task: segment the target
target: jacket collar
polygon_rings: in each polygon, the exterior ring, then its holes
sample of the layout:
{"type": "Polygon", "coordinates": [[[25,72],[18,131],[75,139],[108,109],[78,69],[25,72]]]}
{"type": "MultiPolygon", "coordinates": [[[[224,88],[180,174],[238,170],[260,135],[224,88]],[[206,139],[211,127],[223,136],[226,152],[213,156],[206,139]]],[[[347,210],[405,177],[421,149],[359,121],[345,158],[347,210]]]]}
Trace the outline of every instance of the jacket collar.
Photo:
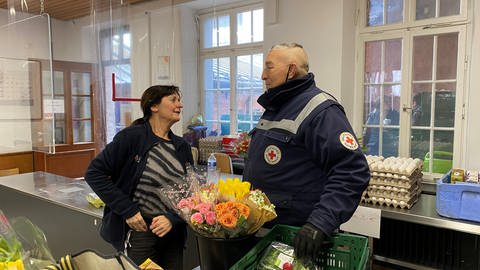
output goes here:
{"type": "Polygon", "coordinates": [[[258,98],[257,102],[263,107],[267,110],[277,111],[283,104],[295,96],[307,89],[315,85],[314,76],[312,73],[308,73],[306,76],[301,78],[292,80],[285,83],[276,87],[269,89],[263,94],[258,98]]]}

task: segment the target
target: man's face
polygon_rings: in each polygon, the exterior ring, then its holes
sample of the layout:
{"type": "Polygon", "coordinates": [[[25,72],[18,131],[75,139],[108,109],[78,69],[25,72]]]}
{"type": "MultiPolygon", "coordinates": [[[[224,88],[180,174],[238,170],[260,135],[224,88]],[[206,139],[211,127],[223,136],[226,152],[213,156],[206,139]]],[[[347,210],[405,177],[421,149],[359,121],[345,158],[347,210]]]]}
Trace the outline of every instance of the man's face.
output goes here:
{"type": "Polygon", "coordinates": [[[262,80],[264,80],[267,90],[278,86],[285,83],[288,71],[289,65],[284,59],[285,50],[277,49],[279,50],[273,50],[269,52],[265,61],[265,65],[262,74],[262,80]]]}

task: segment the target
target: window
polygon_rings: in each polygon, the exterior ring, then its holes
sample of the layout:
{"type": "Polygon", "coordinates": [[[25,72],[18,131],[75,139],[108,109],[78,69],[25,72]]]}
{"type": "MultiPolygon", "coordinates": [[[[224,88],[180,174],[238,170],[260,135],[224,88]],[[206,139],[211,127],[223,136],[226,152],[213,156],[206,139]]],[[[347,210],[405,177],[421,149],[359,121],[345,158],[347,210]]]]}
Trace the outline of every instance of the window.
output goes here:
{"type": "Polygon", "coordinates": [[[389,156],[404,156],[423,159],[424,163],[423,171],[430,175],[443,174],[460,162],[460,151],[462,123],[463,69],[461,63],[465,62],[466,1],[458,0],[363,0],[364,7],[361,12],[363,22],[360,27],[359,52],[363,61],[357,70],[361,75],[361,88],[363,92],[363,141],[366,154],[389,156]]]}
{"type": "Polygon", "coordinates": [[[44,61],[42,74],[43,90],[43,95],[53,97],[56,111],[53,115],[54,119],[54,128],[55,144],[58,146],[62,145],[67,146],[71,145],[90,144],[94,142],[93,133],[93,116],[94,112],[92,96],[93,94],[91,73],[92,65],[83,63],[60,61],[53,61],[53,96],[51,92],[49,85],[51,73],[48,69],[49,65],[44,61]]]}
{"type": "MultiPolygon", "coordinates": [[[[112,73],[115,77],[115,97],[131,97],[131,66],[130,62],[131,52],[131,34],[127,25],[101,31],[101,54],[105,85],[108,101],[112,96],[112,73]]],[[[106,102],[106,120],[107,125],[106,134],[107,142],[111,141],[114,135],[127,126],[135,119],[132,119],[133,111],[134,106],[138,106],[138,104],[127,101],[116,101],[114,102],[106,102]]]]}
{"type": "Polygon", "coordinates": [[[208,135],[228,135],[251,130],[257,123],[263,111],[262,107],[255,101],[263,92],[263,84],[261,77],[263,66],[263,55],[262,51],[263,43],[263,9],[260,5],[231,9],[227,11],[208,13],[200,16],[201,34],[201,55],[202,63],[200,67],[203,79],[202,87],[203,103],[204,112],[208,135]]]}

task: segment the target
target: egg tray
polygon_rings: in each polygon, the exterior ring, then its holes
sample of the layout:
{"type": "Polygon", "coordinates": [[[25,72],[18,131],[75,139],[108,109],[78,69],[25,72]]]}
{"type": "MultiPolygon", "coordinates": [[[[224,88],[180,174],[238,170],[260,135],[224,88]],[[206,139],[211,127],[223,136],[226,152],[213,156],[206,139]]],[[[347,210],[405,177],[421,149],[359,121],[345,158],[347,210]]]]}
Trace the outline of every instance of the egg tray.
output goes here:
{"type": "Polygon", "coordinates": [[[414,181],[397,179],[372,177],[370,180],[369,185],[386,186],[388,186],[400,188],[404,188],[408,189],[420,182],[422,182],[418,179],[414,181]]]}
{"type": "Polygon", "coordinates": [[[423,174],[421,168],[418,168],[409,175],[396,173],[395,172],[377,171],[371,170],[371,176],[374,177],[388,178],[405,180],[409,180],[411,181],[418,178],[422,178],[423,174]]]}
{"type": "Polygon", "coordinates": [[[381,197],[391,199],[408,201],[411,198],[417,195],[419,190],[417,186],[417,189],[413,191],[408,193],[406,192],[398,192],[382,190],[371,190],[367,192],[367,194],[369,198],[374,197],[381,197]]]}
{"type": "Polygon", "coordinates": [[[392,207],[396,208],[405,209],[410,209],[418,200],[418,195],[413,196],[415,197],[409,198],[411,199],[407,201],[399,200],[401,201],[394,199],[394,200],[386,198],[381,197],[379,198],[368,198],[362,197],[361,202],[375,205],[392,207]]]}
{"type": "Polygon", "coordinates": [[[416,182],[411,183],[409,187],[396,186],[392,185],[387,185],[371,183],[369,185],[367,188],[367,191],[374,190],[378,190],[391,192],[391,191],[395,192],[406,193],[411,193],[415,190],[418,189],[421,184],[422,183],[418,181],[416,182]]]}

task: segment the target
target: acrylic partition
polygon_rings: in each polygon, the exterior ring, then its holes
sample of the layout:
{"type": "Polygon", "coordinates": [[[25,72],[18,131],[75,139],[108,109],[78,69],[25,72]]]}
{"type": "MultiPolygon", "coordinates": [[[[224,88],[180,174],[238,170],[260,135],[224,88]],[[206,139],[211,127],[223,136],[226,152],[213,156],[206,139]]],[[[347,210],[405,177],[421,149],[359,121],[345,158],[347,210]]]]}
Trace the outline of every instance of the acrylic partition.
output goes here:
{"type": "MultiPolygon", "coordinates": [[[[43,80],[52,73],[51,66],[51,42],[50,19],[48,15],[31,15],[19,18],[20,14],[14,17],[10,13],[8,22],[0,27],[0,35],[2,39],[0,45],[0,154],[37,150],[51,153],[55,151],[53,131],[55,108],[52,93],[53,84],[51,80],[43,80]]],[[[7,17],[6,13],[1,13],[0,17],[7,17]]]]}

